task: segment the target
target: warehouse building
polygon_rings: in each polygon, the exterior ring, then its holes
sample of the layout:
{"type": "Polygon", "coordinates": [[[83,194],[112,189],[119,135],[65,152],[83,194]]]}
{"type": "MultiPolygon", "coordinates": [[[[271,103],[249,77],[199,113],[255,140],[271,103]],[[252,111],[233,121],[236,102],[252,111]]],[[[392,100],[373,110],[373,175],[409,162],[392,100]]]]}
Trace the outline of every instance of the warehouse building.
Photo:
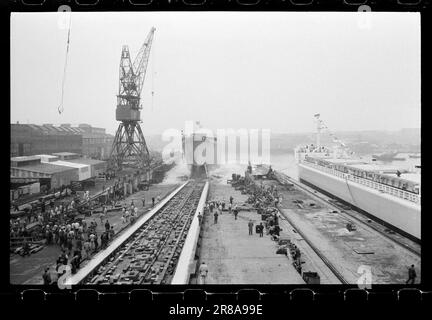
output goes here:
{"type": "Polygon", "coordinates": [[[92,158],[104,160],[108,159],[110,154],[114,138],[114,136],[106,133],[106,130],[103,128],[99,128],[93,127],[87,124],[81,124],[77,127],[82,131],[82,154],[92,158]]]}
{"type": "Polygon", "coordinates": [[[78,131],[66,131],[50,125],[17,124],[11,124],[11,157],[32,155],[39,154],[49,154],[55,152],[67,151],[80,153],[82,150],[82,138],[78,131]]]}
{"type": "Polygon", "coordinates": [[[68,161],[71,163],[75,163],[83,165],[86,165],[90,167],[90,173],[91,177],[98,177],[101,173],[106,173],[107,169],[107,162],[105,161],[98,160],[86,158],[81,158],[77,159],[73,159],[68,161]]]}
{"type": "Polygon", "coordinates": [[[39,157],[32,156],[28,157],[15,157],[11,158],[10,176],[12,189],[18,185],[29,183],[39,182],[42,191],[69,185],[70,183],[78,178],[78,174],[76,169],[66,166],[61,165],[55,162],[47,163],[42,162],[39,157]]]}
{"type": "Polygon", "coordinates": [[[36,154],[51,154],[55,153],[68,152],[80,154],[97,159],[107,159],[110,153],[114,137],[106,133],[104,128],[96,128],[86,124],[80,124],[74,127],[69,124],[54,125],[50,124],[39,125],[31,124],[18,124],[11,124],[11,157],[35,155],[36,154]]]}
{"type": "Polygon", "coordinates": [[[10,170],[11,192],[11,200],[14,200],[24,194],[39,192],[39,187],[41,192],[64,186],[75,186],[79,185],[79,189],[88,184],[94,184],[94,179],[101,173],[106,172],[107,164],[105,161],[83,158],[79,157],[77,153],[63,152],[52,155],[48,155],[44,154],[33,156],[12,157],[10,170]]]}

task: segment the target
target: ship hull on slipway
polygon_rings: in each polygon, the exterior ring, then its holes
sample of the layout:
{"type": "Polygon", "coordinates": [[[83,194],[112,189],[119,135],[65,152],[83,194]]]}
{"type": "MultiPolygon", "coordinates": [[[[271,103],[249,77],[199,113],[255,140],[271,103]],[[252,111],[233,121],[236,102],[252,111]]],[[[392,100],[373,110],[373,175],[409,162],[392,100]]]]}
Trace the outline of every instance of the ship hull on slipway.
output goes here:
{"type": "Polygon", "coordinates": [[[345,202],[357,208],[371,216],[397,229],[403,233],[417,240],[421,240],[421,211],[420,204],[410,202],[362,185],[344,178],[332,175],[312,167],[306,164],[300,163],[298,165],[300,181],[305,183],[345,202]]]}

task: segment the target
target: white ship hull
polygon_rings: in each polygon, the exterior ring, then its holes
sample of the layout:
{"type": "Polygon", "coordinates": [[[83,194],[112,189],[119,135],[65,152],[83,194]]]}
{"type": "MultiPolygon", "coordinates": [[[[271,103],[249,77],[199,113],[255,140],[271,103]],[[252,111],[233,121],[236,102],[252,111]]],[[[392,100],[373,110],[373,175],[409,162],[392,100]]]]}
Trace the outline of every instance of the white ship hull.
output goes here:
{"type": "Polygon", "coordinates": [[[396,197],[365,186],[321,171],[311,167],[306,164],[298,163],[299,173],[299,178],[312,185],[354,206],[412,236],[421,240],[421,209],[419,204],[404,200],[396,197]]]}

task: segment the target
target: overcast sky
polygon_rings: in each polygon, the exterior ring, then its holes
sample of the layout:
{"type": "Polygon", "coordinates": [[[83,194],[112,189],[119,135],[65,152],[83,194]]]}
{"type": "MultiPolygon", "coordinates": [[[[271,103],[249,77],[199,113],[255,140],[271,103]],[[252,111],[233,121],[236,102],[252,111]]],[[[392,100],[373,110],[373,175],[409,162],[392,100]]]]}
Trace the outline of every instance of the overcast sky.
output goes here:
{"type": "Polygon", "coordinates": [[[61,88],[67,37],[67,23],[59,21],[60,13],[16,13],[11,16],[11,123],[88,123],[114,133],[118,125],[115,119],[116,97],[119,84],[119,64],[122,45],[129,45],[133,59],[153,25],[156,29],[155,36],[143,91],[142,127],[144,134],[160,133],[167,128],[183,128],[185,120],[200,120],[202,125],[211,128],[268,128],[275,132],[305,132],[314,130],[313,115],[318,112],[331,130],[396,130],[409,127],[420,127],[420,15],[416,13],[372,13],[366,22],[355,13],[164,13],[72,13],[70,47],[64,97],[64,111],[60,116],[57,110],[61,96],[61,88]],[[153,104],[151,94],[152,86],[154,91],[153,104]]]}

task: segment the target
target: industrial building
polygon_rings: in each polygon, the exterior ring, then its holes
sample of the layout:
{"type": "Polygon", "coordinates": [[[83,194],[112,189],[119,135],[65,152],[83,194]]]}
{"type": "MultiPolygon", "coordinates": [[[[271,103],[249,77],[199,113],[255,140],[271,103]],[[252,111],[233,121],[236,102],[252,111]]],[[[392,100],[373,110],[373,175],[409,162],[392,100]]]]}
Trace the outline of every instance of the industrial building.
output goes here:
{"type": "Polygon", "coordinates": [[[77,171],[74,168],[57,164],[56,161],[48,163],[42,162],[40,157],[34,156],[30,156],[28,157],[25,156],[21,157],[15,157],[11,158],[10,176],[11,182],[11,188],[13,189],[19,185],[23,185],[36,182],[39,182],[42,190],[48,190],[52,188],[56,188],[68,185],[74,180],[78,179],[77,171]]]}
{"type": "MultiPolygon", "coordinates": [[[[10,170],[11,188],[11,201],[24,194],[21,190],[23,186],[38,183],[41,191],[67,186],[77,183],[81,184],[92,181],[101,173],[106,172],[107,164],[105,161],[83,158],[77,153],[64,152],[51,155],[44,154],[31,156],[12,157],[10,170]]],[[[40,190],[33,186],[32,189],[28,188],[23,192],[27,193],[36,193],[40,190]]]]}
{"type": "Polygon", "coordinates": [[[98,159],[105,159],[109,157],[114,137],[106,133],[104,128],[96,128],[86,124],[80,124],[74,127],[69,124],[54,125],[50,124],[39,125],[31,124],[11,124],[11,157],[28,156],[38,154],[51,154],[61,152],[71,152],[98,159]]]}

